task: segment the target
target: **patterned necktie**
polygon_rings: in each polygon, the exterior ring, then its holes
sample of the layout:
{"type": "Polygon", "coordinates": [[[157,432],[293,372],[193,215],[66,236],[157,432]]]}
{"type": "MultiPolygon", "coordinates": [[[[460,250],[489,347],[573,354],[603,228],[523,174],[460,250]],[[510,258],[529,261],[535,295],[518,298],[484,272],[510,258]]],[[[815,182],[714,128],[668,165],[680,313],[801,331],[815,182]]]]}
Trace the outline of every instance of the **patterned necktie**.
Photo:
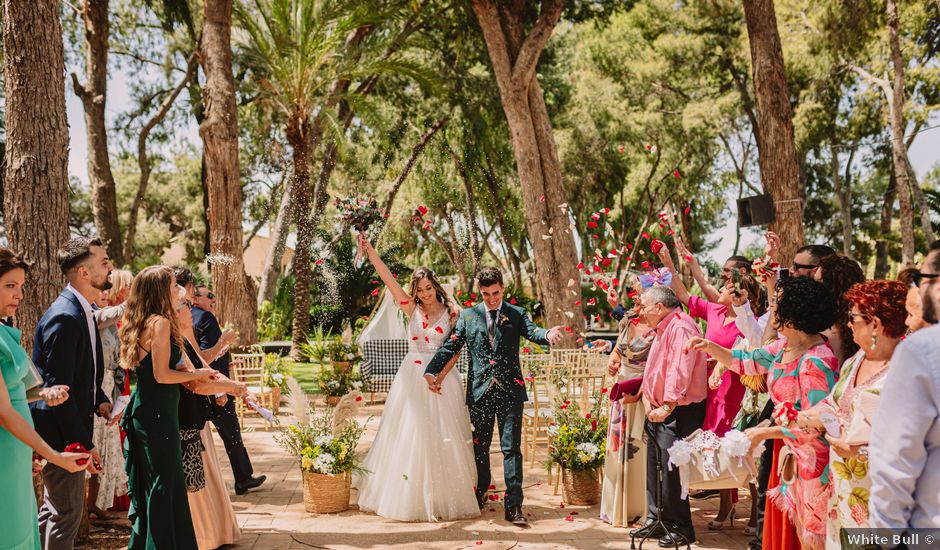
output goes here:
{"type": "Polygon", "coordinates": [[[488,314],[489,313],[491,321],[488,331],[489,336],[491,345],[493,345],[495,341],[497,316],[498,312],[497,310],[489,310],[488,314]]]}

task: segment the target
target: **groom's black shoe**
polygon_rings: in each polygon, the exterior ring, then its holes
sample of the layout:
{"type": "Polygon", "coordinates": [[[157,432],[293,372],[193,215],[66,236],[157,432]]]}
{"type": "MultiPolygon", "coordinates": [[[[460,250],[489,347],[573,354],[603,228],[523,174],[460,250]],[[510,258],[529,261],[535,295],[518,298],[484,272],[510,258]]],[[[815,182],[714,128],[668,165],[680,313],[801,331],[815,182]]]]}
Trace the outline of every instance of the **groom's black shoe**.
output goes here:
{"type": "Polygon", "coordinates": [[[631,537],[640,538],[646,537],[651,538],[656,538],[661,537],[667,534],[665,529],[661,524],[656,526],[655,530],[653,527],[657,522],[652,519],[648,519],[642,527],[630,531],[629,533],[631,537]]]}
{"type": "Polygon", "coordinates": [[[235,491],[237,495],[244,495],[250,490],[258,487],[264,483],[266,479],[265,474],[257,477],[252,477],[242,482],[235,482],[235,491]]]}
{"type": "Polygon", "coordinates": [[[519,526],[526,526],[528,523],[524,513],[523,513],[521,505],[507,507],[505,513],[505,520],[519,526]]]}

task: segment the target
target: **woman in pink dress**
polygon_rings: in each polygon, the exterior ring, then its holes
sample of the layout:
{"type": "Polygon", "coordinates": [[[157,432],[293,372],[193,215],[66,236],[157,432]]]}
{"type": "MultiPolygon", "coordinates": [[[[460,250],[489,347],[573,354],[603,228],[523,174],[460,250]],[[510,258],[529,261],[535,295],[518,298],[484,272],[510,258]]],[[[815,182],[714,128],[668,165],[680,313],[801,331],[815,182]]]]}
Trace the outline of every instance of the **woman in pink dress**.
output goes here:
{"type": "MultiPolygon", "coordinates": [[[[658,253],[662,262],[673,274],[670,285],[676,295],[688,308],[690,317],[706,320],[705,339],[725,348],[734,348],[744,337],[735,322],[736,315],[731,303],[736,291],[735,283],[750,296],[761,296],[762,286],[750,275],[734,275],[735,265],[727,273],[727,281],[723,271],[723,284],[720,289],[714,289],[704,280],[699,284],[709,287],[709,293],[718,292],[715,302],[690,294],[677,273],[668,249],[664,246],[658,253]]],[[[720,385],[716,388],[709,388],[706,400],[706,414],[702,429],[713,432],[720,437],[730,430],[740,410],[745,388],[738,374],[729,370],[723,373],[720,385]]],[[[721,530],[726,520],[734,521],[734,505],[737,501],[737,490],[724,488],[720,493],[719,509],[715,519],[707,524],[710,530],[721,530]]],[[[708,374],[712,374],[716,361],[710,357],[708,361],[708,374]]],[[[697,265],[691,255],[686,254],[686,260],[697,265]]],[[[757,311],[756,316],[762,315],[764,311],[757,311]]],[[[756,305],[763,303],[757,299],[756,305]]]]}
{"type": "Polygon", "coordinates": [[[800,429],[796,422],[797,412],[810,408],[824,399],[833,389],[838,379],[838,361],[821,333],[833,324],[836,313],[835,299],[825,286],[808,278],[794,278],[778,282],[774,320],[777,330],[786,338],[751,351],[726,349],[703,338],[692,338],[688,348],[705,351],[721,363],[710,378],[710,385],[717,385],[725,367],[741,375],[766,374],[770,396],[776,407],[774,413],[775,426],[750,428],[746,432],[754,447],[769,439],[775,440],[775,457],[767,498],[776,506],[777,514],[768,506],[765,514],[764,545],[774,549],[801,546],[810,550],[824,548],[830,487],[828,443],[819,431],[800,429]],[[799,543],[788,536],[794,529],[799,543]]]}

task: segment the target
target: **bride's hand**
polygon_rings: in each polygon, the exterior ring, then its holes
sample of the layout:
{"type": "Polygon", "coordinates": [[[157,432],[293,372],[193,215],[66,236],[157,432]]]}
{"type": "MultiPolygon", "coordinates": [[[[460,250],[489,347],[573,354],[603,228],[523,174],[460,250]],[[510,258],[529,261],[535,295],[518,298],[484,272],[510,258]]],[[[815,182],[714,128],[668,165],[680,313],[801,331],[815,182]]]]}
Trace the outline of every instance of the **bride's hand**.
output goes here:
{"type": "Polygon", "coordinates": [[[373,247],[369,241],[363,233],[357,233],[357,241],[361,248],[367,252],[373,251],[373,247]]]}
{"type": "Polygon", "coordinates": [[[427,383],[431,392],[441,394],[440,388],[437,384],[437,381],[435,376],[431,374],[425,374],[424,376],[427,383]]]}

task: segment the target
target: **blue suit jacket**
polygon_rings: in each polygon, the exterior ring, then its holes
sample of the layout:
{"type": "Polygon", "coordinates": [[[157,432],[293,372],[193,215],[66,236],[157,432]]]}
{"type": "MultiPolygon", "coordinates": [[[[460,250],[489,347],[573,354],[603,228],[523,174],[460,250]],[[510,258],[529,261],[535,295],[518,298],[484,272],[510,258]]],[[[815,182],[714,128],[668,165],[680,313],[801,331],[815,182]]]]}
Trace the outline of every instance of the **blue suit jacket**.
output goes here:
{"type": "Polygon", "coordinates": [[[102,344],[95,324],[96,360],[92,356],[92,348],[85,313],[77,297],[70,290],[64,290],[46,311],[37,325],[34,337],[32,360],[42,375],[45,387],[63,384],[69,387],[69,399],[62,404],[52,407],[40,400],[29,405],[36,430],[50,446],[61,452],[67,444],[79,442],[89,449],[93,448],[92,434],[94,414],[100,404],[111,402],[101,389],[104,367],[102,344]]]}
{"type": "Polygon", "coordinates": [[[547,345],[547,329],[537,327],[522,308],[503,302],[497,317],[496,335],[491,346],[487,330],[485,305],[481,303],[462,312],[453,333],[437,352],[425,369],[426,374],[439,374],[448,362],[467,343],[469,347],[470,361],[467,377],[467,403],[471,405],[481,398],[493,383],[494,378],[519,402],[527,402],[527,395],[519,359],[519,348],[521,336],[540,345],[547,345]]]}
{"type": "MultiPolygon", "coordinates": [[[[221,337],[222,331],[217,319],[212,313],[197,307],[192,308],[193,327],[200,349],[204,350],[212,347],[216,345],[221,337]]],[[[226,353],[211,363],[211,367],[227,377],[230,377],[230,354],[226,353]]]]}

